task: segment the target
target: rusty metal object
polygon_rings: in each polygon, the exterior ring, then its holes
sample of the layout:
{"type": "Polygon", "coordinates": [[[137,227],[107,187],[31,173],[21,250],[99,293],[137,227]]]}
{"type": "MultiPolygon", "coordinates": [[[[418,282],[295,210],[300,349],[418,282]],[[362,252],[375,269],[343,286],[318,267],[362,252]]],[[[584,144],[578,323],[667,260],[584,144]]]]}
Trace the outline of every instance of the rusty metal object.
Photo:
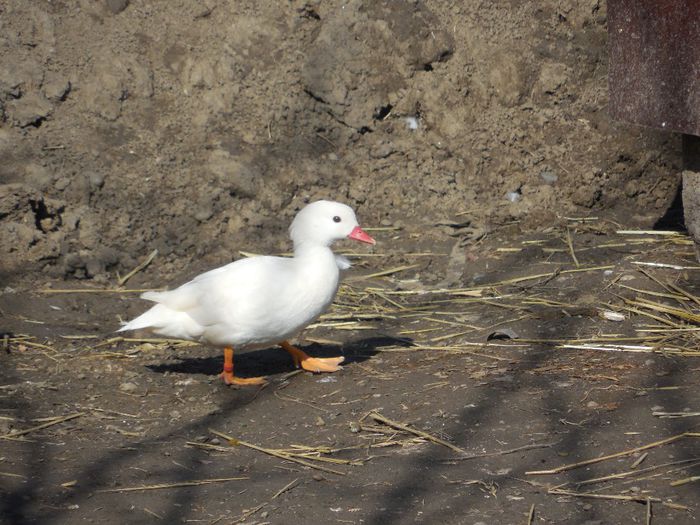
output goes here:
{"type": "Polygon", "coordinates": [[[665,130],[683,133],[683,200],[685,223],[689,233],[695,241],[696,253],[700,262],[700,137],[700,43],[700,0],[608,0],[609,98],[609,112],[614,119],[665,130]]]}
{"type": "Polygon", "coordinates": [[[700,261],[700,137],[689,135],[684,135],[683,140],[683,161],[684,167],[682,183],[682,192],[685,220],[685,224],[689,234],[695,241],[695,250],[698,261],[700,261]]]}
{"type": "Polygon", "coordinates": [[[700,0],[608,0],[608,12],[610,112],[613,118],[636,124],[694,135],[700,135],[700,0]]]}

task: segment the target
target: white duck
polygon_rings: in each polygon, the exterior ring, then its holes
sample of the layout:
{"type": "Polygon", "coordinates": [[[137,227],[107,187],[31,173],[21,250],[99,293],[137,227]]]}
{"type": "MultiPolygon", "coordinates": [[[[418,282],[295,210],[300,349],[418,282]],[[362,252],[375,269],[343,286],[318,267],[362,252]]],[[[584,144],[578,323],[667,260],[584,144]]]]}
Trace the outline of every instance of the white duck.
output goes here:
{"type": "Polygon", "coordinates": [[[350,266],[344,258],[336,257],[329,247],[336,241],[347,238],[375,245],[375,240],[359,227],[354,211],[344,204],[321,200],[308,205],[297,214],[288,231],[294,245],[294,256],[290,258],[267,256],[254,257],[237,261],[199,275],[191,281],[171,291],[145,293],[140,297],[158,304],[122,327],[119,331],[148,328],[157,334],[224,346],[224,368],[221,375],[226,384],[246,385],[264,383],[264,378],[238,378],[233,373],[233,350],[260,349],[276,343],[290,353],[296,366],[314,372],[335,372],[344,358],[313,358],[286,341],[318,318],[331,304],[339,286],[340,270],[350,266]]]}

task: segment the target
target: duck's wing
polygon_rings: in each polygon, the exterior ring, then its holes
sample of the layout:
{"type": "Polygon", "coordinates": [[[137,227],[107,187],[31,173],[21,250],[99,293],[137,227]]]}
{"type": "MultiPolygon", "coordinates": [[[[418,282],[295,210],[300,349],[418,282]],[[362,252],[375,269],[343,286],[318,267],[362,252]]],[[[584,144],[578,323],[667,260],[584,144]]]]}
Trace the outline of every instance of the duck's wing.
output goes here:
{"type": "Polygon", "coordinates": [[[195,339],[202,335],[206,327],[195,320],[190,313],[198,308],[203,299],[216,285],[217,278],[227,273],[230,269],[231,264],[210,271],[200,275],[191,281],[173,290],[160,292],[151,291],[142,294],[141,298],[156,303],[153,307],[121,327],[118,331],[124,331],[148,328],[152,329],[159,334],[188,339],[195,339]]]}
{"type": "Polygon", "coordinates": [[[273,307],[279,293],[292,278],[291,259],[264,256],[241,260],[200,276],[175,291],[180,293],[168,299],[180,307],[199,324],[206,327],[247,321],[252,318],[261,318],[273,307]]]}
{"type": "Polygon", "coordinates": [[[159,292],[153,291],[143,293],[140,297],[146,300],[161,304],[175,311],[185,312],[193,308],[196,308],[203,294],[209,293],[216,287],[217,283],[220,279],[224,279],[226,275],[231,273],[235,264],[242,261],[237,261],[227,265],[208,271],[199,275],[190,281],[173,290],[159,292]]]}

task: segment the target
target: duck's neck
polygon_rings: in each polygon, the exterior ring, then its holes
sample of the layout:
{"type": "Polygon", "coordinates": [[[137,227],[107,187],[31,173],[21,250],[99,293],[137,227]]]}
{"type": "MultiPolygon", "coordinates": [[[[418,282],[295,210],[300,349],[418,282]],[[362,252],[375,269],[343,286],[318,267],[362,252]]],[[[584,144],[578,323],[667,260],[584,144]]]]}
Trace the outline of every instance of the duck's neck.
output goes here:
{"type": "Polygon", "coordinates": [[[299,260],[316,259],[335,258],[334,254],[329,246],[312,243],[294,243],[294,258],[299,260]]]}
{"type": "MultiPolygon", "coordinates": [[[[322,283],[332,290],[333,295],[339,283],[340,273],[335,256],[329,246],[314,244],[295,244],[294,249],[294,259],[298,275],[308,283],[322,283]]],[[[325,289],[327,287],[319,285],[316,287],[325,289]]]]}

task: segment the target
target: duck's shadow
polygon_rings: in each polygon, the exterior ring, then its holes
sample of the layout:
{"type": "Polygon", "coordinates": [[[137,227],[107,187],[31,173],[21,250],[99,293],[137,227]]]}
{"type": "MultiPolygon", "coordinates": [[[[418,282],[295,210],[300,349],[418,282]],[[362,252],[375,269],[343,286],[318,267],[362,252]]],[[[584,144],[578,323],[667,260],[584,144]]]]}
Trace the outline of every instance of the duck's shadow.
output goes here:
{"type": "MultiPolygon", "coordinates": [[[[339,346],[335,345],[323,345],[315,343],[300,347],[308,354],[313,357],[332,357],[345,356],[344,366],[365,361],[379,352],[379,348],[386,346],[412,346],[412,340],[395,338],[386,336],[374,336],[365,338],[339,346]]],[[[272,347],[267,349],[237,353],[234,358],[235,374],[240,377],[269,376],[293,371],[294,367],[291,357],[282,348],[272,347]]],[[[174,356],[175,362],[146,366],[151,370],[158,373],[171,373],[200,374],[214,376],[221,372],[223,360],[222,356],[210,357],[189,357],[174,356]]]]}

